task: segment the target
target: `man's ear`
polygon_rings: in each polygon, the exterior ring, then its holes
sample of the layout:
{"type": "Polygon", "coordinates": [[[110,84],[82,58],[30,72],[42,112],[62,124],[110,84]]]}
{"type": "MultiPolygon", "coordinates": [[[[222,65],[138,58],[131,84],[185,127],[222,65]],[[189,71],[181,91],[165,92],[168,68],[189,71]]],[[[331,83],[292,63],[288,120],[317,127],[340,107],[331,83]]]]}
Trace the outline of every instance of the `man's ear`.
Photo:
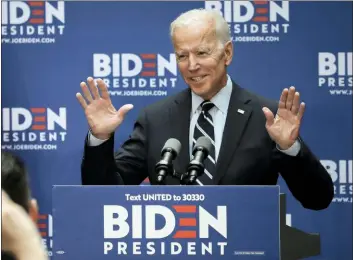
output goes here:
{"type": "Polygon", "coordinates": [[[38,205],[36,200],[35,199],[31,199],[29,206],[29,214],[34,223],[37,223],[38,217],[38,205]]]}
{"type": "Polygon", "coordinates": [[[225,44],[224,48],[225,56],[225,65],[228,66],[231,64],[234,52],[233,42],[229,41],[225,44]]]}

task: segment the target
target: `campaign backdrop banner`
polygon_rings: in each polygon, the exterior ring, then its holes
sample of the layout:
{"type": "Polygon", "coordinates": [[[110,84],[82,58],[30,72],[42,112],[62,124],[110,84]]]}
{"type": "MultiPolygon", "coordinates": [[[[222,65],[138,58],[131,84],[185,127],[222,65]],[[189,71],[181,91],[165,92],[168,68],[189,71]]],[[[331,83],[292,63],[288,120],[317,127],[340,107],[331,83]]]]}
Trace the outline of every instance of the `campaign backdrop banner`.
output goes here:
{"type": "Polygon", "coordinates": [[[279,180],[281,191],[287,194],[287,224],[309,233],[321,233],[321,255],[310,259],[331,260],[352,260],[352,30],[352,2],[344,1],[277,1],[138,2],[86,1],[10,1],[2,1],[1,33],[2,37],[2,68],[1,135],[2,149],[11,151],[22,157],[28,166],[33,196],[38,200],[40,211],[39,227],[49,254],[52,255],[53,240],[52,185],[81,185],[80,167],[88,126],[84,113],[75,96],[80,90],[80,82],[91,76],[104,79],[109,89],[112,101],[116,108],[128,103],[135,105],[115,135],[116,149],[128,138],[139,111],[148,105],[187,88],[178,70],[169,34],[169,24],[181,13],[194,8],[218,9],[229,24],[234,48],[234,57],[227,73],[242,87],[268,98],[278,100],[283,89],[295,85],[306,105],[301,132],[302,137],[330,173],[335,187],[335,197],[329,208],[321,211],[306,210],[294,199],[283,180],[279,180]]]}
{"type": "Polygon", "coordinates": [[[54,260],[99,259],[145,259],[150,256],[156,259],[213,259],[221,257],[225,259],[245,259],[251,256],[261,259],[280,259],[279,220],[279,187],[221,186],[212,187],[172,186],[127,186],[117,188],[113,186],[104,187],[98,186],[55,186],[53,190],[54,248],[54,260]]]}

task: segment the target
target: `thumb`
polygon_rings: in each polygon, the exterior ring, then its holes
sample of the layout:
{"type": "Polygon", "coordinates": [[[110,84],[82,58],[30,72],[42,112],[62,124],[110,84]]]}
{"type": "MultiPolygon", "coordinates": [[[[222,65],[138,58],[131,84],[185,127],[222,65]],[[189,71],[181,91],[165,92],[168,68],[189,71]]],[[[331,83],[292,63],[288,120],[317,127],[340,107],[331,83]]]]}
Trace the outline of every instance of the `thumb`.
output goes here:
{"type": "Polygon", "coordinates": [[[117,111],[117,113],[118,117],[122,120],[124,119],[126,115],[133,107],[133,105],[131,104],[127,104],[123,106],[117,111]]]}
{"type": "Polygon", "coordinates": [[[271,126],[274,122],[274,116],[270,109],[266,108],[268,107],[263,107],[263,109],[262,109],[266,118],[266,124],[267,126],[271,126]]]}

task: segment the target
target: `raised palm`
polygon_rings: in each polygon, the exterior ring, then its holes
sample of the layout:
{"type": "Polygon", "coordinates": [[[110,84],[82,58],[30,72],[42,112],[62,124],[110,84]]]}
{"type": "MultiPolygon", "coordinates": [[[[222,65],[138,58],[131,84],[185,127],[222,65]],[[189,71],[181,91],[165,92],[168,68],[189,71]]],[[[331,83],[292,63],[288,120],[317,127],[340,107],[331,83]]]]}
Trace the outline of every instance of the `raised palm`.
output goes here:
{"type": "Polygon", "coordinates": [[[279,104],[276,116],[266,107],[262,108],[266,118],[266,128],[270,136],[277,144],[282,149],[287,149],[291,147],[297,139],[299,135],[299,131],[301,123],[305,108],[305,104],[303,103],[300,104],[300,96],[299,92],[296,92],[294,86],[289,89],[284,89],[280,98],[279,104]]]}
{"type": "Polygon", "coordinates": [[[76,94],[77,99],[83,108],[91,131],[94,136],[100,139],[108,139],[110,136],[122,122],[127,112],[132,109],[133,105],[129,104],[123,106],[118,110],[113,106],[106,86],[102,80],[100,79],[97,80],[98,89],[95,85],[93,78],[89,77],[87,80],[89,87],[89,89],[85,82],[80,83],[83,94],[83,96],[79,93],[76,94]],[[99,93],[98,88],[100,89],[101,95],[99,93]]]}

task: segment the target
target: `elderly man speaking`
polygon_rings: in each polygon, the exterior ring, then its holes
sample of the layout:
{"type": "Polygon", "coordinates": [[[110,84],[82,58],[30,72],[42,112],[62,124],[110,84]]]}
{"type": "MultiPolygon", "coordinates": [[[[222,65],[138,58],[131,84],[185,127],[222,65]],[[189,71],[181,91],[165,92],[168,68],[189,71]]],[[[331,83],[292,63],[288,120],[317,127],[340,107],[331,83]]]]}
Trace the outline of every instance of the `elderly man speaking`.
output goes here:
{"type": "MultiPolygon", "coordinates": [[[[300,102],[300,94],[292,87],[283,89],[278,102],[265,99],[238,86],[227,72],[227,68],[232,61],[233,55],[233,46],[230,37],[228,25],[219,12],[199,9],[183,13],[173,21],[170,27],[171,40],[175,50],[179,70],[188,88],[173,96],[168,97],[144,108],[140,113],[129,139],[114,153],[114,132],[122,123],[127,112],[134,107],[130,104],[123,105],[117,110],[111,102],[106,86],[101,79],[96,79],[97,85],[92,77],[81,83],[82,95],[77,93],[77,98],[83,109],[90,128],[86,137],[82,167],[82,184],[87,185],[138,185],[148,176],[152,185],[158,183],[155,167],[161,158],[161,149],[168,138],[178,139],[183,147],[173,163],[176,174],[185,172],[192,157],[193,148],[198,137],[207,137],[211,144],[208,155],[204,162],[204,172],[197,177],[194,185],[276,185],[280,173],[284,179],[292,194],[305,208],[319,210],[328,207],[333,197],[333,184],[329,174],[301,138],[299,132],[306,104],[300,102]]],[[[165,185],[180,185],[180,179],[168,174],[165,179],[165,185]]]]}

